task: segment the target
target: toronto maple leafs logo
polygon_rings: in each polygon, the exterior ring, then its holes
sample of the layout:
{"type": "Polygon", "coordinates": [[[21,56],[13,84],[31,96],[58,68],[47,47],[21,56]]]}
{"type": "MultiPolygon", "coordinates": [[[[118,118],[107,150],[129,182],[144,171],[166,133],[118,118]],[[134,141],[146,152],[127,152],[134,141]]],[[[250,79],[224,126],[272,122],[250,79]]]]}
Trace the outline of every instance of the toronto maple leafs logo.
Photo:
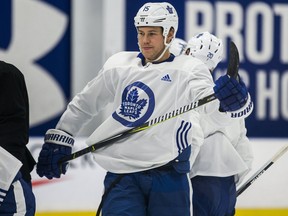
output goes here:
{"type": "Polygon", "coordinates": [[[167,7],[168,8],[166,8],[169,13],[172,14],[173,14],[173,8],[171,6],[170,8],[168,4],[167,7]]]}
{"type": "Polygon", "coordinates": [[[135,119],[139,118],[140,114],[141,114],[141,110],[145,107],[147,103],[147,99],[142,99],[138,100],[139,96],[138,94],[138,90],[135,88],[128,94],[126,99],[123,100],[121,105],[120,112],[123,116],[128,116],[131,120],[131,118],[135,119]]]}
{"type": "Polygon", "coordinates": [[[154,110],[155,104],[155,100],[153,91],[149,87],[143,83],[138,81],[129,85],[123,90],[122,97],[122,101],[119,107],[112,115],[112,117],[123,125],[127,127],[135,127],[140,125],[144,123],[149,119],[152,114],[154,110]]]}

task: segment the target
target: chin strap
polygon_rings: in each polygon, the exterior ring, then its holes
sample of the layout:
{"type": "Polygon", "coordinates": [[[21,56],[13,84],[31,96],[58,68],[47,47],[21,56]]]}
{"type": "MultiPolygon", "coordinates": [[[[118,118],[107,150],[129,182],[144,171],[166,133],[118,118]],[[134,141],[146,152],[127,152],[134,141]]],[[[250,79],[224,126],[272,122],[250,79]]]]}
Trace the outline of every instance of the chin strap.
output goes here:
{"type": "Polygon", "coordinates": [[[166,35],[164,38],[165,43],[163,44],[165,44],[165,48],[161,54],[158,58],[150,62],[156,62],[160,60],[163,56],[167,50],[168,49],[169,49],[171,45],[173,40],[175,39],[173,37],[171,41],[169,42],[171,43],[166,43],[167,37],[166,35]]]}
{"type": "MultiPolygon", "coordinates": [[[[167,50],[168,49],[169,49],[171,45],[173,40],[174,40],[174,36],[172,39],[170,42],[171,43],[166,43],[167,36],[165,36],[164,39],[165,43],[164,41],[165,47],[161,54],[157,59],[153,60],[150,61],[152,62],[156,62],[160,60],[163,56],[167,50]]],[[[142,53],[142,50],[138,42],[138,46],[141,53],[142,53]]]]}

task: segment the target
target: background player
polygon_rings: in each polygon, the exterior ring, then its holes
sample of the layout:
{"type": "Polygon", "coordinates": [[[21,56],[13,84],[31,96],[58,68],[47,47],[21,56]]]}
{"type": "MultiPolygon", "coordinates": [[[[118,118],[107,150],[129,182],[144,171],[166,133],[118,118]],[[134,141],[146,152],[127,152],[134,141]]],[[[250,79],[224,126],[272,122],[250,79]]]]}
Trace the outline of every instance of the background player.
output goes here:
{"type": "MultiPolygon", "coordinates": [[[[169,52],[169,47],[176,34],[178,26],[178,17],[173,5],[166,3],[147,3],[140,8],[134,20],[138,35],[138,41],[140,52],[121,52],[109,58],[96,78],[89,82],[82,92],[76,95],[70,103],[55,128],[48,130],[45,136],[45,141],[38,159],[37,172],[41,177],[45,176],[50,179],[57,178],[66,173],[67,167],[65,162],[59,169],[57,162],[62,156],[71,154],[71,149],[73,145],[73,138],[82,127],[109,104],[112,103],[114,112],[106,116],[104,121],[95,130],[87,140],[87,144],[90,145],[119,133],[140,125],[150,120],[177,109],[212,93],[214,84],[208,68],[199,60],[192,60],[187,56],[176,57],[169,52]]],[[[105,190],[114,185],[103,201],[103,215],[131,215],[136,216],[180,215],[184,216],[192,215],[191,196],[191,182],[189,176],[190,166],[196,156],[203,141],[202,130],[199,125],[199,112],[204,113],[218,109],[219,101],[215,100],[199,110],[183,114],[150,129],[134,134],[111,145],[94,152],[96,162],[108,171],[104,181],[105,190]]],[[[227,83],[220,83],[220,91],[224,90],[230,94],[220,98],[222,104],[237,106],[241,107],[241,102],[246,100],[246,95],[241,90],[232,94],[226,89],[235,84],[240,87],[233,79],[229,79],[227,83]],[[239,97],[239,101],[234,99],[239,97]]]]}
{"type": "MultiPolygon", "coordinates": [[[[9,213],[22,213],[26,211],[28,212],[24,215],[34,215],[35,209],[35,200],[32,192],[31,177],[30,172],[34,169],[35,161],[26,146],[28,142],[29,134],[29,104],[25,80],[23,75],[14,65],[1,61],[0,62],[0,137],[0,146],[20,161],[22,164],[20,171],[6,196],[6,197],[0,211],[0,215],[5,212],[5,215],[9,213]],[[25,204],[25,200],[22,200],[23,194],[12,193],[15,191],[21,191],[16,189],[20,189],[22,186],[28,195],[29,200],[26,200],[26,206],[14,206],[17,204],[25,204]],[[29,186],[23,185],[22,177],[29,186]],[[20,180],[21,185],[19,183],[20,180]]],[[[9,175],[9,168],[1,172],[1,181],[3,176],[9,175]]],[[[8,162],[2,161],[1,166],[6,166],[8,162]]],[[[3,189],[7,191],[7,186],[10,182],[11,178],[3,189]]],[[[14,175],[15,173],[10,174],[14,175]]]]}
{"type": "Polygon", "coordinates": [[[5,62],[4,61],[0,61],[0,131],[0,145],[6,150],[22,162],[22,166],[20,170],[22,174],[23,178],[27,183],[31,185],[31,173],[36,163],[33,157],[30,152],[26,146],[28,144],[29,136],[29,102],[25,80],[23,75],[19,69],[13,65],[5,62]]]}
{"type": "MultiPolygon", "coordinates": [[[[246,174],[251,170],[253,158],[252,146],[246,135],[245,118],[235,119],[231,120],[229,124],[225,127],[217,128],[212,122],[211,118],[216,116],[212,114],[201,117],[201,125],[204,131],[204,143],[201,147],[200,151],[192,167],[191,173],[193,190],[193,210],[194,216],[224,216],[231,216],[235,214],[236,196],[236,183],[240,184],[246,174]]],[[[221,40],[208,32],[203,32],[191,38],[186,47],[186,54],[197,58],[204,62],[212,73],[214,69],[222,59],[223,51],[223,45],[221,40]]],[[[252,113],[252,109],[244,116],[247,117],[252,113]]],[[[244,84],[240,78],[241,85],[245,85],[244,84]]],[[[247,104],[251,103],[248,99],[247,104]]]]}
{"type": "Polygon", "coordinates": [[[172,54],[176,56],[178,56],[184,53],[186,49],[187,43],[187,42],[182,39],[178,38],[175,38],[172,42],[172,43],[169,49],[172,54]]]}

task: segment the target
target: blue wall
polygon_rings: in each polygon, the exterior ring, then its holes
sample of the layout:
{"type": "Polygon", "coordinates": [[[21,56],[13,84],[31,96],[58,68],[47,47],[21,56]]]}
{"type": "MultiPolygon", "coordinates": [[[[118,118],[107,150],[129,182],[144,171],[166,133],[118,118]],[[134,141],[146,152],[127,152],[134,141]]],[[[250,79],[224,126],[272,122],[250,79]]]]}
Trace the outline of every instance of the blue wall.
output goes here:
{"type": "MultiPolygon", "coordinates": [[[[199,29],[207,24],[209,27],[208,31],[217,35],[228,45],[229,40],[233,40],[238,47],[241,56],[240,73],[248,87],[255,106],[253,114],[246,120],[246,124],[248,131],[248,136],[253,137],[288,137],[288,48],[288,43],[286,42],[288,35],[288,2],[279,0],[271,1],[202,1],[177,0],[169,1],[176,8],[179,18],[179,29],[176,37],[187,40],[194,35],[188,35],[188,30],[186,26],[190,28],[199,29]],[[189,12],[191,13],[197,11],[196,20],[189,20],[189,12]],[[232,32],[226,32],[228,27],[232,32]],[[204,20],[208,16],[211,20],[204,20]],[[201,8],[201,3],[205,6],[201,8]]],[[[126,36],[126,50],[138,50],[136,35],[133,19],[139,8],[148,1],[141,0],[135,1],[131,0],[127,0],[127,12],[126,23],[127,27],[126,36]]],[[[228,61],[226,57],[218,66],[216,73],[225,72],[228,61]]],[[[227,45],[225,50],[229,51],[227,45]]]]}

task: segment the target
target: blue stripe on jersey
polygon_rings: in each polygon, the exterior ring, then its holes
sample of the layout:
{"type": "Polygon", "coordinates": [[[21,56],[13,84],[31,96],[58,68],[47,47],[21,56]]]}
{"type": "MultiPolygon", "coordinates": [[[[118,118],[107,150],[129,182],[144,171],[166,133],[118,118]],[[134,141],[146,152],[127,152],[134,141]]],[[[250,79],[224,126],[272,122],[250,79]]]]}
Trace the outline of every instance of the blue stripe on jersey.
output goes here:
{"type": "Polygon", "coordinates": [[[0,207],[6,195],[7,191],[2,189],[0,189],[0,207]]]}
{"type": "Polygon", "coordinates": [[[180,126],[177,131],[176,136],[176,141],[178,149],[178,151],[179,153],[181,149],[178,138],[179,136],[180,131],[183,126],[184,122],[185,121],[182,121],[180,126]]]}
{"type": "Polygon", "coordinates": [[[193,125],[189,122],[182,121],[180,126],[177,131],[176,136],[176,141],[179,153],[183,151],[182,150],[188,147],[189,145],[187,137],[188,137],[188,133],[192,126],[193,125]]]}
{"type": "Polygon", "coordinates": [[[185,147],[188,147],[189,145],[187,137],[188,137],[188,133],[192,126],[192,123],[188,122],[190,123],[186,123],[189,125],[185,133],[184,132],[185,144],[186,144],[185,147]]]}

